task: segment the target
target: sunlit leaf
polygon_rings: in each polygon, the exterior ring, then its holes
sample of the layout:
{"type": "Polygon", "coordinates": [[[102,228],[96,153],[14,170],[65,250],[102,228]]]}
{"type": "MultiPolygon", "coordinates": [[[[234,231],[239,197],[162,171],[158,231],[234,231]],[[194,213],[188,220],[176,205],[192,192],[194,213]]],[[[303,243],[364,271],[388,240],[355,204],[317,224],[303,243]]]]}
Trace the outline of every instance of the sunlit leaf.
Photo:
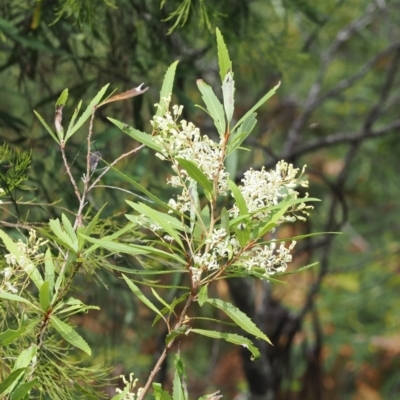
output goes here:
{"type": "Polygon", "coordinates": [[[159,106],[158,107],[156,113],[157,116],[161,116],[165,114],[167,106],[162,99],[168,97],[172,92],[174,79],[178,61],[176,61],[170,65],[165,75],[162,87],[160,94],[159,106]]]}

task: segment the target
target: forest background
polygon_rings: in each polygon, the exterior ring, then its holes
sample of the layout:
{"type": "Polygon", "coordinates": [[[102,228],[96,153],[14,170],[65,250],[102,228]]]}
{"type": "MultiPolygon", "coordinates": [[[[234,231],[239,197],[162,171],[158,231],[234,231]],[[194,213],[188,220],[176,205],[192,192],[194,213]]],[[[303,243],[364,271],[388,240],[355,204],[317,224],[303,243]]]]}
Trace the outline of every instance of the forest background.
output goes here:
{"type": "MultiPolygon", "coordinates": [[[[113,116],[147,132],[165,71],[172,62],[179,60],[173,98],[184,107],[184,118],[195,121],[204,134],[214,135],[210,121],[193,105],[202,103],[195,82],[199,78],[216,85],[218,77],[215,37],[216,26],[222,31],[234,64],[238,118],[279,81],[283,82],[276,95],[259,111],[256,132],[244,143],[251,152],[242,152],[235,162],[237,183],[249,167],[270,169],[281,158],[298,166],[307,165],[311,196],[322,199],[307,224],[294,224],[288,229],[288,235],[316,232],[343,232],[342,236],[316,236],[301,243],[291,270],[316,261],[320,263],[310,270],[284,278],[285,284],[240,281],[220,282],[217,289],[221,296],[231,296],[238,306],[262,324],[274,347],[264,348],[264,365],[271,367],[267,375],[236,348],[206,341],[200,345],[187,340],[184,344],[190,372],[192,394],[204,395],[204,388],[217,388],[229,399],[247,392],[255,395],[272,386],[277,399],[396,399],[400,394],[399,273],[400,181],[398,176],[400,81],[400,2],[396,0],[309,1],[281,0],[226,1],[198,0],[143,1],[139,0],[101,1],[0,1],[0,141],[19,151],[33,151],[28,180],[2,197],[0,224],[7,231],[43,224],[76,202],[57,149],[33,113],[35,109],[50,122],[54,116],[54,104],[64,88],[69,87],[70,104],[91,99],[106,82],[123,92],[143,82],[150,88],[146,94],[99,111],[95,121],[95,144],[105,160],[113,160],[135,144],[107,121],[106,116],[113,116]]],[[[102,309],[73,319],[93,349],[92,366],[101,362],[115,366],[112,376],[133,372],[140,378],[149,372],[162,332],[153,332],[145,322],[152,319],[139,304],[132,303],[129,291],[119,280],[99,275],[79,276],[81,290],[74,295],[89,304],[98,304],[102,309]]],[[[164,183],[168,172],[147,150],[120,164],[121,170],[162,198],[168,198],[170,189],[164,183]]],[[[103,216],[113,224],[123,224],[130,194],[103,188],[91,200],[95,208],[107,203],[103,216]]],[[[84,170],[83,134],[74,136],[68,151],[76,171],[84,170]]],[[[103,185],[125,187],[115,174],[106,175],[103,185]]],[[[159,378],[168,383],[168,365],[159,378]]],[[[1,165],[0,174],[6,174],[7,166],[1,165]]]]}

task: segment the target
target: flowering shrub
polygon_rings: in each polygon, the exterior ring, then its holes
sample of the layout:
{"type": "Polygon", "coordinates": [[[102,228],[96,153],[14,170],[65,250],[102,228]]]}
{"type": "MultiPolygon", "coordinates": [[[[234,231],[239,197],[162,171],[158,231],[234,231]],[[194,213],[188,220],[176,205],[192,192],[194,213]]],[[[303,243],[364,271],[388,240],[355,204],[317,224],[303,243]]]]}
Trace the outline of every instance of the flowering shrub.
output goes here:
{"type": "MultiPolygon", "coordinates": [[[[30,322],[21,324],[16,332],[9,329],[2,334],[8,345],[25,337],[23,344],[28,345],[15,362],[6,363],[7,370],[12,371],[1,388],[6,398],[14,399],[16,391],[40,398],[41,390],[51,387],[57,392],[57,386],[47,378],[46,361],[55,357],[59,361],[53,365],[52,375],[75,377],[72,390],[67,384],[63,389],[63,398],[74,398],[76,391],[86,393],[93,390],[74,364],[70,365],[59,354],[68,354],[68,347],[59,345],[60,336],[71,345],[91,355],[91,350],[87,343],[68,323],[68,316],[96,308],[68,296],[76,275],[92,264],[119,270],[104,258],[96,256],[99,248],[112,254],[124,253],[137,258],[141,265],[150,267],[156,262],[188,277],[189,289],[181,296],[168,303],[157,293],[158,285],[150,283],[153,295],[162,305],[158,308],[126,274],[155,275],[163,273],[162,269],[124,270],[122,277],[132,292],[157,315],[156,321],[162,321],[168,330],[163,351],[147,381],[138,390],[131,374],[123,389],[118,389],[113,399],[143,399],[152,385],[156,399],[172,399],[153,378],[178,337],[184,334],[195,334],[224,340],[247,348],[253,359],[261,355],[249,338],[233,333],[201,329],[196,326],[196,320],[188,315],[188,310],[195,301],[202,307],[206,304],[221,310],[239,327],[254,337],[269,342],[268,338],[245,314],[228,302],[208,296],[208,287],[217,279],[235,277],[255,277],[262,280],[284,272],[292,259],[291,251],[296,244],[295,240],[270,239],[270,235],[280,224],[305,219],[312,207],[305,203],[316,200],[299,194],[297,188],[308,188],[308,181],[303,178],[304,172],[281,160],[273,171],[249,169],[238,186],[226,167],[226,157],[237,151],[255,126],[257,109],[276,92],[277,85],[233,125],[234,83],[231,61],[221,35],[217,30],[223,105],[209,86],[199,79],[197,83],[208,112],[214,122],[220,140],[215,141],[202,134],[194,124],[181,119],[183,107],[175,104],[170,112],[172,85],[177,63],[172,64],[166,74],[155,116],[151,122],[154,132],[147,134],[111,118],[111,122],[142,144],[99,170],[102,160],[100,151],[92,152],[91,145],[94,114],[100,106],[144,93],[142,85],[129,91],[102,100],[107,87],[103,88],[77,120],[78,108],[65,132],[62,122],[62,111],[69,93],[64,90],[56,105],[55,132],[37,115],[60,148],[65,168],[79,202],[75,220],[71,223],[65,215],[49,222],[48,229],[40,231],[48,240],[38,239],[35,230],[31,231],[27,242],[15,241],[0,230],[0,235],[8,251],[5,257],[6,266],[2,271],[3,279],[0,285],[0,298],[4,302],[23,303],[30,322]],[[120,159],[140,150],[145,145],[154,150],[158,158],[171,164],[172,175],[167,181],[178,193],[166,203],[121,173],[143,196],[139,202],[126,201],[136,214],[126,214],[129,225],[109,236],[97,238],[96,229],[101,211],[90,221],[85,221],[84,214],[88,196],[102,178],[120,159]],[[73,176],[65,152],[68,140],[90,118],[87,144],[86,171],[81,178],[82,184],[73,176]],[[131,239],[139,231],[148,236],[139,242],[131,239]],[[30,291],[28,285],[31,279],[39,293],[30,291]],[[46,245],[46,253],[41,252],[46,245]]],[[[175,360],[176,370],[173,386],[173,399],[187,398],[184,367],[177,353],[175,360]]],[[[94,370],[92,378],[99,380],[102,375],[94,370]]],[[[221,396],[215,393],[205,398],[216,399],[221,396]]]]}

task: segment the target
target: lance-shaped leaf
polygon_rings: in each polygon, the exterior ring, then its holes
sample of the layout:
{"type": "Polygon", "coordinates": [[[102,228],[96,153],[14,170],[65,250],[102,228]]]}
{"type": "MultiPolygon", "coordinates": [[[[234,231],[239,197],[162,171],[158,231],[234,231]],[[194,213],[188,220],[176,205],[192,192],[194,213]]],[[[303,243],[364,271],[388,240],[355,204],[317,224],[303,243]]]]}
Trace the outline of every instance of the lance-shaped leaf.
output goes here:
{"type": "Polygon", "coordinates": [[[176,338],[184,334],[188,331],[189,327],[188,325],[182,325],[182,326],[178,328],[173,330],[167,335],[165,339],[165,343],[166,345],[176,338]]]}
{"type": "Polygon", "coordinates": [[[140,290],[130,279],[128,279],[126,275],[122,274],[123,277],[125,281],[134,294],[149,308],[152,310],[161,317],[164,318],[161,312],[140,290]]]}
{"type": "Polygon", "coordinates": [[[135,203],[127,201],[130,206],[140,213],[143,214],[162,227],[162,229],[170,235],[179,245],[183,250],[184,246],[178,233],[175,229],[178,227],[183,227],[182,223],[178,220],[165,213],[160,212],[142,203],[135,203]]]}
{"type": "Polygon", "coordinates": [[[187,382],[187,377],[184,366],[180,358],[179,353],[175,355],[174,365],[175,363],[175,370],[173,382],[173,400],[188,400],[187,385],[186,380],[187,382]]]}
{"type": "Polygon", "coordinates": [[[40,321],[39,319],[32,319],[34,320],[29,320],[29,323],[24,323],[24,321],[18,330],[15,330],[9,329],[0,334],[0,346],[7,346],[12,343],[21,336],[22,336],[30,332],[37,326],[40,321]]]}
{"type": "Polygon", "coordinates": [[[2,298],[6,300],[14,301],[26,304],[33,308],[37,310],[39,310],[39,308],[37,306],[30,302],[26,299],[18,295],[3,291],[0,291],[0,298],[2,298]]]}
{"type": "Polygon", "coordinates": [[[161,116],[165,114],[168,105],[162,100],[167,97],[172,93],[174,78],[178,61],[175,61],[175,62],[171,64],[166,73],[164,79],[162,87],[160,94],[160,99],[156,114],[156,116],[161,116]]]}
{"type": "Polygon", "coordinates": [[[207,300],[208,298],[208,285],[203,285],[200,289],[197,301],[201,308],[207,300]]]}
{"type": "Polygon", "coordinates": [[[263,104],[271,97],[273,96],[280,85],[280,82],[273,88],[254,105],[236,124],[232,131],[236,129],[243,123],[246,118],[253,113],[263,104]]]}
{"type": "Polygon", "coordinates": [[[11,400],[20,400],[25,398],[25,394],[26,396],[34,386],[38,384],[38,380],[36,378],[28,382],[26,382],[18,386],[13,392],[11,398],[11,400]]]}
{"type": "Polygon", "coordinates": [[[45,313],[48,309],[50,305],[50,301],[49,282],[47,281],[45,281],[41,286],[40,288],[39,295],[40,304],[42,308],[42,309],[45,313]]]}
{"type": "Polygon", "coordinates": [[[161,151],[162,149],[161,145],[157,144],[152,136],[143,132],[142,132],[119,121],[108,117],[109,122],[110,121],[114,124],[120,129],[134,139],[143,144],[157,151],[161,151]]]}
{"type": "Polygon", "coordinates": [[[209,179],[194,162],[184,159],[180,158],[176,158],[176,159],[182,168],[185,169],[189,176],[194,180],[201,186],[210,193],[214,192],[213,191],[213,186],[209,179]]]}
{"type": "Polygon", "coordinates": [[[75,122],[81,108],[82,104],[82,100],[80,100],[77,107],[76,107],[72,116],[67,130],[66,136],[67,140],[71,135],[71,131],[74,126],[75,122]]]}
{"type": "Polygon", "coordinates": [[[13,384],[15,385],[24,372],[25,372],[26,368],[19,368],[10,373],[0,384],[0,394],[4,394],[9,387],[13,384]]]}
{"type": "Polygon", "coordinates": [[[200,335],[210,337],[216,339],[222,339],[228,342],[245,347],[251,352],[252,356],[252,360],[257,359],[260,357],[259,351],[248,338],[235,334],[199,329],[191,329],[190,333],[191,332],[196,333],[200,335]]]}
{"type": "Polygon", "coordinates": [[[210,299],[210,298],[206,301],[215,307],[221,310],[233,320],[240,328],[256,337],[264,340],[272,344],[268,338],[254,323],[250,318],[236,307],[231,304],[232,303],[225,302],[219,299],[210,299]]]}
{"type": "Polygon", "coordinates": [[[51,220],[49,221],[49,225],[53,232],[63,244],[71,250],[75,252],[79,251],[78,250],[78,241],[76,237],[75,236],[75,240],[71,238],[71,237],[62,227],[59,219],[54,219],[56,220],[51,220]]]}
{"type": "Polygon", "coordinates": [[[228,144],[227,155],[232,154],[236,149],[240,147],[240,146],[249,135],[252,131],[257,122],[256,113],[252,113],[246,118],[240,126],[231,136],[228,144]]]}
{"type": "Polygon", "coordinates": [[[91,354],[91,350],[89,346],[85,340],[69,325],[62,321],[53,314],[50,318],[50,322],[51,324],[63,338],[75,347],[79,348],[90,356],[91,354]]]}
{"type": "Polygon", "coordinates": [[[221,138],[224,137],[226,130],[226,125],[224,109],[222,105],[212,90],[211,86],[207,85],[203,80],[199,79],[198,78],[197,83],[198,87],[202,95],[203,100],[206,106],[208,112],[214,122],[214,124],[221,138]]]}
{"type": "Polygon", "coordinates": [[[217,27],[216,29],[217,46],[218,52],[218,61],[220,69],[220,72],[221,82],[223,82],[225,78],[229,71],[232,71],[232,63],[229,57],[228,49],[227,48],[222,35],[219,29],[217,27]]]}
{"type": "Polygon", "coordinates": [[[225,112],[228,125],[228,127],[232,119],[234,110],[234,96],[235,88],[234,83],[233,76],[232,72],[228,72],[224,80],[223,79],[222,89],[224,104],[225,112]]]}
{"type": "Polygon", "coordinates": [[[110,84],[107,84],[100,90],[89,104],[85,111],[82,114],[74,126],[69,130],[69,134],[66,135],[65,142],[89,119],[93,111],[93,108],[97,106],[101,100],[109,85],[110,84]]]}
{"type": "Polygon", "coordinates": [[[149,87],[142,89],[144,82],[137,87],[131,89],[119,94],[112,96],[109,97],[103,101],[98,105],[98,108],[112,102],[120,101],[135,97],[144,93],[149,89],[149,87]]]}
{"type": "Polygon", "coordinates": [[[33,110],[33,111],[39,120],[48,132],[58,144],[60,144],[60,140],[59,139],[56,135],[48,125],[42,117],[37,111],[33,110]]]}
{"type": "Polygon", "coordinates": [[[250,237],[251,232],[248,226],[244,223],[240,223],[236,228],[236,235],[239,243],[242,248],[243,248],[248,244],[250,237]]]}
{"type": "Polygon", "coordinates": [[[243,216],[248,214],[248,210],[246,202],[240,190],[236,184],[232,181],[228,179],[228,184],[234,198],[236,202],[236,204],[239,210],[241,215],[243,216]]]}
{"type": "Polygon", "coordinates": [[[45,280],[49,282],[49,290],[52,295],[54,288],[55,275],[55,271],[54,264],[50,248],[49,247],[46,251],[45,256],[45,261],[44,259],[45,265],[45,280]]]}

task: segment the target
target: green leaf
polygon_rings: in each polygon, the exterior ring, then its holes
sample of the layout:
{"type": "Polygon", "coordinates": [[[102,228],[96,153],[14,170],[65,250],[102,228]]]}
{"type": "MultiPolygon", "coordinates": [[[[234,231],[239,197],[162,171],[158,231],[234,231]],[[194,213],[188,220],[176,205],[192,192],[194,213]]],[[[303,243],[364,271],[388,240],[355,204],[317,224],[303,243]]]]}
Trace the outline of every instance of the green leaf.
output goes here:
{"type": "Polygon", "coordinates": [[[181,264],[185,265],[187,262],[175,254],[165,252],[156,248],[150,246],[120,243],[108,240],[112,236],[101,239],[96,239],[82,235],[86,240],[96,245],[95,247],[93,246],[87,250],[83,254],[84,256],[89,254],[96,248],[100,247],[105,248],[111,251],[119,252],[135,256],[138,255],[155,254],[153,255],[169,258],[181,264]]]}
{"type": "Polygon", "coordinates": [[[13,391],[12,395],[10,400],[19,400],[23,398],[34,386],[38,384],[38,380],[36,379],[31,380],[31,381],[24,383],[17,387],[17,389],[13,391]]]}
{"type": "Polygon", "coordinates": [[[172,389],[173,395],[173,400],[187,400],[186,395],[185,397],[185,392],[184,388],[182,384],[181,378],[178,373],[179,372],[175,371],[173,381],[173,391],[172,389]]]}
{"type": "Polygon", "coordinates": [[[36,318],[26,323],[22,323],[19,329],[17,330],[8,329],[0,334],[0,346],[7,346],[12,343],[21,336],[22,336],[28,333],[34,329],[40,321],[40,320],[36,318]]]}
{"type": "Polygon", "coordinates": [[[182,326],[169,332],[165,339],[165,343],[166,345],[176,338],[186,333],[189,328],[189,326],[187,325],[182,325],[182,326]]]}
{"type": "Polygon", "coordinates": [[[252,353],[251,360],[258,359],[260,356],[259,351],[253,344],[250,340],[242,336],[235,334],[212,331],[200,329],[191,329],[190,333],[191,332],[216,339],[222,339],[228,342],[245,347],[252,353]]]}
{"type": "Polygon", "coordinates": [[[84,232],[84,233],[86,236],[90,236],[94,229],[103,210],[107,204],[108,203],[105,203],[93,218],[89,224],[87,226],[84,232]]]}
{"type": "Polygon", "coordinates": [[[232,303],[225,302],[219,299],[212,299],[208,298],[207,302],[226,313],[238,326],[247,332],[253,335],[257,338],[263,339],[269,343],[272,344],[268,338],[253,322],[250,318],[236,307],[231,304],[232,303]]]}
{"type": "Polygon", "coordinates": [[[91,354],[91,350],[89,346],[85,340],[69,325],[62,321],[53,314],[50,318],[50,323],[64,339],[75,347],[79,348],[90,356],[91,354]]]}
{"type": "Polygon", "coordinates": [[[220,72],[221,82],[223,82],[225,78],[229,71],[232,71],[232,63],[229,57],[229,54],[225,43],[222,35],[219,29],[217,27],[216,29],[217,46],[218,50],[218,61],[220,69],[220,72]]]}
{"type": "Polygon", "coordinates": [[[48,132],[58,144],[60,144],[60,140],[59,139],[41,116],[39,113],[34,110],[33,111],[39,120],[48,132]]]}
{"type": "Polygon", "coordinates": [[[16,385],[17,382],[23,374],[25,372],[26,368],[19,368],[10,373],[0,384],[0,394],[3,394],[12,384],[16,385]]]}
{"type": "Polygon", "coordinates": [[[236,124],[232,131],[233,131],[238,127],[252,114],[263,104],[271,97],[273,96],[279,87],[280,86],[280,82],[273,88],[254,105],[236,124]]]}
{"type": "Polygon", "coordinates": [[[226,208],[224,206],[221,212],[221,228],[225,230],[227,234],[228,236],[229,234],[230,229],[229,222],[229,214],[226,208]]]}
{"type": "Polygon", "coordinates": [[[156,306],[148,299],[132,281],[125,276],[127,275],[122,274],[123,277],[125,281],[134,294],[149,308],[162,317],[162,314],[156,306]]]}
{"type": "Polygon", "coordinates": [[[59,106],[65,106],[66,103],[68,98],[68,90],[67,88],[63,90],[63,91],[60,95],[56,103],[56,107],[59,106]]]}
{"type": "Polygon", "coordinates": [[[225,113],[228,126],[228,128],[230,124],[233,116],[234,108],[234,96],[235,88],[234,83],[233,76],[232,72],[228,72],[224,80],[223,79],[222,89],[224,104],[225,113]]]}
{"type": "Polygon", "coordinates": [[[18,357],[13,368],[13,371],[20,368],[26,368],[31,363],[32,359],[36,356],[38,348],[36,344],[31,344],[28,348],[23,350],[18,357]]]}
{"type": "Polygon", "coordinates": [[[226,126],[225,115],[224,110],[222,105],[212,90],[211,86],[207,85],[203,80],[199,79],[197,81],[197,85],[202,95],[203,100],[206,105],[207,110],[214,122],[214,124],[221,138],[225,136],[226,130],[226,126]]]}
{"type": "Polygon", "coordinates": [[[175,73],[178,62],[179,61],[175,61],[175,62],[171,64],[166,73],[165,76],[160,94],[160,98],[159,105],[157,109],[156,116],[161,116],[165,114],[167,107],[167,105],[161,100],[164,98],[169,96],[172,92],[175,73]]]}
{"type": "Polygon", "coordinates": [[[8,292],[2,291],[0,291],[0,298],[7,300],[15,301],[26,304],[37,310],[39,310],[39,308],[37,306],[30,302],[26,299],[22,297],[8,292]]]}
{"type": "Polygon", "coordinates": [[[80,100],[76,109],[75,109],[72,117],[69,124],[66,135],[65,140],[67,140],[71,137],[72,133],[72,129],[74,125],[76,119],[78,115],[82,104],[82,100],[80,100]]]}
{"type": "Polygon", "coordinates": [[[184,159],[180,158],[176,158],[181,167],[187,171],[188,175],[207,191],[212,194],[213,192],[213,186],[209,179],[200,169],[195,163],[189,160],[184,159]]]}
{"type": "Polygon", "coordinates": [[[201,287],[198,295],[198,304],[199,304],[201,308],[207,300],[208,298],[208,285],[205,285],[201,287]]]}
{"type": "Polygon", "coordinates": [[[18,262],[22,254],[20,252],[16,243],[4,232],[0,229],[0,238],[1,238],[9,253],[13,254],[16,258],[18,262]]]}
{"type": "Polygon", "coordinates": [[[232,181],[228,179],[228,184],[234,198],[236,202],[236,204],[242,216],[249,214],[246,202],[240,190],[236,184],[232,181]]]}
{"type": "Polygon", "coordinates": [[[162,148],[162,146],[154,141],[154,137],[150,135],[140,131],[121,122],[112,118],[108,117],[107,118],[108,120],[114,124],[120,129],[134,139],[139,142],[159,152],[161,152],[162,148]]]}
{"type": "Polygon", "coordinates": [[[234,151],[229,154],[225,159],[225,166],[226,170],[231,178],[235,179],[237,173],[238,163],[238,151],[234,151]]]}
{"type": "Polygon", "coordinates": [[[165,213],[160,212],[142,203],[135,203],[128,201],[127,202],[130,206],[140,213],[143,214],[161,226],[165,232],[167,232],[179,245],[184,250],[184,246],[175,227],[177,224],[181,226],[183,225],[179,220],[175,219],[175,224],[171,223],[171,216],[165,213]]]}
{"type": "Polygon", "coordinates": [[[78,239],[74,242],[73,240],[62,227],[59,219],[50,220],[52,219],[49,220],[49,225],[51,229],[58,239],[67,247],[71,250],[75,252],[79,251],[78,250],[78,239]]]}
{"type": "Polygon", "coordinates": [[[172,399],[168,392],[164,391],[160,383],[152,383],[153,391],[153,393],[155,400],[172,400],[172,399]]]}
{"type": "Polygon", "coordinates": [[[64,228],[66,232],[71,239],[74,243],[77,242],[77,237],[72,225],[70,221],[66,216],[65,214],[62,214],[62,220],[64,228]]]}
{"type": "Polygon", "coordinates": [[[49,281],[43,281],[45,282],[41,285],[39,293],[39,298],[42,309],[45,313],[49,308],[50,304],[50,302],[49,281]]]}
{"type": "Polygon", "coordinates": [[[44,259],[45,265],[45,280],[49,282],[49,290],[52,295],[54,289],[55,271],[53,260],[50,248],[49,247],[46,251],[45,256],[45,261],[44,259]]]}
{"type": "Polygon", "coordinates": [[[231,135],[228,145],[227,155],[231,155],[234,151],[240,147],[240,146],[249,135],[252,131],[257,122],[256,113],[252,113],[246,118],[240,126],[238,130],[231,135]]]}
{"type": "MultiPolygon", "coordinates": [[[[74,126],[69,131],[69,137],[73,135],[91,116],[93,111],[93,108],[97,106],[101,100],[105,93],[109,85],[110,84],[107,84],[101,89],[89,104],[85,111],[82,114],[74,126]]],[[[66,136],[65,142],[67,141],[67,137],[66,136]]]]}

